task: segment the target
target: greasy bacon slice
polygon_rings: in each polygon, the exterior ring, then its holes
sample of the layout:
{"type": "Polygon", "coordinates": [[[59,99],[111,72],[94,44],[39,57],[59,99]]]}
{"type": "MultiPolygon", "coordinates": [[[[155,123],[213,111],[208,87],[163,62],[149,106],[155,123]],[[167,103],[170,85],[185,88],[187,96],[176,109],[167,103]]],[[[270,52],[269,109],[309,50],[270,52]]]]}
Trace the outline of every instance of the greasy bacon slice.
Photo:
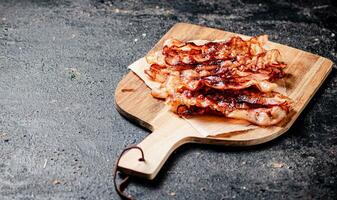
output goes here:
{"type": "Polygon", "coordinates": [[[236,60],[230,60],[213,62],[213,64],[183,65],[177,65],[173,66],[165,64],[162,57],[158,56],[158,52],[156,57],[148,57],[148,62],[152,63],[150,69],[144,71],[154,80],[163,83],[167,76],[173,71],[177,71],[181,72],[181,81],[188,89],[193,90],[197,89],[198,87],[207,86],[223,90],[228,89],[243,89],[248,87],[255,86],[264,92],[271,91],[277,87],[270,82],[284,77],[284,73],[282,69],[285,67],[285,64],[277,61],[280,53],[276,50],[272,50],[270,51],[261,53],[257,56],[250,58],[238,56],[236,60]],[[159,64],[154,62],[156,59],[160,61],[159,64]]]}
{"type": "MultiPolygon", "coordinates": [[[[283,110],[281,107],[277,106],[272,106],[274,107],[266,108],[255,108],[249,109],[251,108],[243,109],[238,109],[227,112],[224,116],[235,119],[245,120],[257,125],[262,126],[268,126],[277,124],[283,120],[286,116],[287,115],[287,111],[283,110]]],[[[209,108],[202,108],[194,106],[188,107],[185,105],[180,105],[177,110],[177,114],[180,116],[188,116],[195,115],[210,114],[221,115],[222,113],[212,110],[209,108]]]]}
{"type": "Polygon", "coordinates": [[[212,113],[221,114],[227,117],[239,119],[244,119],[258,125],[264,126],[269,125],[277,124],[283,119],[290,108],[290,100],[285,96],[275,92],[263,93],[255,89],[250,89],[231,91],[229,90],[220,92],[211,88],[210,90],[206,91],[193,92],[186,90],[172,94],[168,97],[167,101],[173,111],[182,116],[187,116],[197,114],[212,113]]]}
{"type": "MultiPolygon", "coordinates": [[[[194,70],[185,70],[180,72],[174,71],[169,72],[169,70],[164,68],[164,69],[154,64],[152,64],[150,70],[145,71],[151,79],[162,83],[162,88],[161,92],[165,92],[167,88],[171,87],[182,88],[193,91],[198,90],[204,88],[211,88],[221,90],[236,90],[248,88],[254,86],[263,92],[268,92],[272,91],[277,88],[277,84],[269,82],[269,78],[270,78],[268,74],[256,74],[248,72],[242,73],[239,75],[231,77],[223,74],[217,75],[208,74],[204,72],[198,72],[194,70]],[[174,81],[174,86],[171,85],[173,79],[174,81]]],[[[157,93],[154,93],[155,98],[157,93]]],[[[159,95],[164,97],[164,94],[159,95]]]]}
{"type": "Polygon", "coordinates": [[[197,45],[193,42],[182,42],[174,39],[168,40],[164,43],[163,54],[165,56],[165,60],[168,64],[173,65],[193,64],[207,62],[205,61],[223,60],[227,60],[237,57],[235,56],[253,55],[257,55],[266,51],[262,47],[267,40],[267,35],[258,37],[254,37],[247,41],[245,41],[241,38],[236,36],[231,38],[227,41],[223,42],[208,42],[203,45],[197,45]]]}
{"type": "Polygon", "coordinates": [[[153,80],[161,83],[161,87],[157,89],[152,89],[152,95],[157,98],[164,99],[174,112],[181,116],[185,116],[208,113],[220,115],[231,118],[243,119],[255,124],[263,126],[273,125],[278,123],[285,118],[291,107],[289,98],[274,91],[278,86],[274,81],[283,78],[286,74],[282,71],[287,65],[279,60],[280,53],[277,49],[266,50],[264,47],[267,41],[267,36],[264,35],[245,40],[239,37],[235,36],[226,41],[215,41],[211,42],[207,41],[183,42],[178,40],[172,39],[165,41],[163,49],[153,54],[146,57],[147,61],[151,66],[144,72],[153,80]]]}
{"type": "Polygon", "coordinates": [[[261,74],[263,73],[258,74],[247,72],[242,72],[235,75],[232,73],[215,74],[209,73],[203,71],[203,72],[198,73],[192,70],[186,70],[181,72],[180,81],[181,81],[181,85],[187,89],[191,90],[195,90],[199,89],[203,87],[207,87],[222,90],[230,89],[232,90],[236,90],[248,88],[252,86],[256,86],[260,91],[267,92],[274,90],[277,86],[276,84],[269,82],[270,76],[269,74],[261,74]]]}

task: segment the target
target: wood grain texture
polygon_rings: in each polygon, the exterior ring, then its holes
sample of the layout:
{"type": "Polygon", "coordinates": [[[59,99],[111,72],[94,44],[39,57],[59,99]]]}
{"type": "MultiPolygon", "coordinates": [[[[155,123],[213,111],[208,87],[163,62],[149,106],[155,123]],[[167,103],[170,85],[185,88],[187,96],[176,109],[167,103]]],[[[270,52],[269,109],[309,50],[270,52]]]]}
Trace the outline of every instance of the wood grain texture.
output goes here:
{"type": "MultiPolygon", "coordinates": [[[[198,131],[185,121],[167,110],[163,102],[152,97],[149,89],[139,77],[132,72],[128,73],[122,80],[116,88],[115,95],[116,108],[122,114],[154,132],[138,145],[144,150],[146,162],[144,163],[138,161],[140,154],[137,150],[131,150],[124,155],[119,164],[119,168],[129,174],[140,176],[149,179],[153,179],[169,156],[179,146],[188,142],[237,146],[244,146],[260,144],[271,140],[279,136],[287,131],[295,121],[328,75],[332,68],[332,62],[328,59],[300,50],[280,44],[269,42],[268,45],[272,48],[276,48],[281,52],[282,60],[288,64],[285,72],[291,75],[286,80],[287,95],[294,101],[293,110],[283,122],[276,126],[264,128],[259,128],[247,131],[222,134],[216,136],[206,137],[202,136],[198,131]]],[[[236,35],[246,38],[249,37],[241,35],[214,29],[183,23],[179,23],[172,27],[160,40],[149,53],[160,50],[164,41],[169,38],[174,38],[185,41],[200,39],[210,40],[223,39],[236,35]]]]}

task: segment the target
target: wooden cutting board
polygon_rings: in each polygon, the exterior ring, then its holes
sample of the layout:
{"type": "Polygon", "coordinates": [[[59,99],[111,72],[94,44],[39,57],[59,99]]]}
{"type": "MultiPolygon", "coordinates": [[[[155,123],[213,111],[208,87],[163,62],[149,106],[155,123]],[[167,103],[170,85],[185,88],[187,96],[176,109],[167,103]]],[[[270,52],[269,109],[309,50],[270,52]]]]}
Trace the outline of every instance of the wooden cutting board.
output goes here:
{"type": "MultiPolygon", "coordinates": [[[[293,111],[289,114],[288,118],[278,125],[266,128],[258,128],[246,131],[238,131],[231,133],[221,134],[214,136],[204,136],[196,129],[184,119],[178,117],[167,109],[163,102],[152,97],[150,93],[151,91],[137,75],[130,71],[120,82],[115,91],[115,96],[116,108],[121,114],[152,131],[153,132],[137,145],[143,149],[146,161],[142,162],[138,161],[141,153],[137,150],[131,150],[123,155],[118,165],[119,169],[130,175],[134,175],[150,179],[154,178],[171,153],[177,148],[183,144],[192,142],[197,143],[214,144],[232,146],[246,146],[260,144],[271,140],[286,132],[292,125],[308,103],[329,73],[331,71],[333,63],[328,59],[300,50],[280,44],[269,42],[268,45],[279,50],[282,56],[282,60],[287,63],[286,73],[291,74],[286,80],[287,95],[294,101],[293,107],[293,111]]],[[[209,40],[224,39],[237,34],[190,24],[180,23],[173,26],[160,40],[150,52],[153,52],[161,49],[164,41],[169,38],[174,38],[185,41],[204,39],[209,40]]],[[[199,125],[204,126],[208,122],[203,122],[199,125]]],[[[247,38],[247,36],[239,35],[242,37],[247,38]]]]}

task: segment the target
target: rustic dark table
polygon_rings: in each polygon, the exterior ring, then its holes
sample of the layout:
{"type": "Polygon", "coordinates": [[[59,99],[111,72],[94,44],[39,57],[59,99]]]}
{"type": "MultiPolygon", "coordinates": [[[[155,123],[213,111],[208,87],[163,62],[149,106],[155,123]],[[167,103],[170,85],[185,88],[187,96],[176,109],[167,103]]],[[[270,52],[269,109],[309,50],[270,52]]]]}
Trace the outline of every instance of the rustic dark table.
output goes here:
{"type": "MultiPolygon", "coordinates": [[[[178,22],[188,22],[248,35],[269,34],[272,41],[288,45],[326,57],[336,63],[337,5],[331,1],[294,2],[290,1],[273,1],[268,3],[249,1],[170,1],[159,3],[155,0],[143,1],[45,0],[34,0],[8,1],[0,0],[0,199],[119,199],[113,188],[111,172],[118,154],[128,145],[139,142],[150,133],[121,117],[114,107],[114,91],[119,81],[128,72],[127,65],[144,55],[171,26],[178,22]]],[[[155,181],[135,180],[127,190],[139,199],[312,199],[335,199],[337,195],[337,76],[335,68],[290,131],[273,142],[250,148],[238,149],[200,145],[185,145],[173,154],[155,181]]]]}

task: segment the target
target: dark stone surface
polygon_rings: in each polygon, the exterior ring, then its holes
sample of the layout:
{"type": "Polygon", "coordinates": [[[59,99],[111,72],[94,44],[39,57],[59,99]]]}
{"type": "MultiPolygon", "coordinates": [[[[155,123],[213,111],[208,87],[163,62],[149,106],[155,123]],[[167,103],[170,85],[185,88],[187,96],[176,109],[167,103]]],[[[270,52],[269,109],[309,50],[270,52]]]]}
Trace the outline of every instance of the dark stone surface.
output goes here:
{"type": "MultiPolygon", "coordinates": [[[[336,63],[337,5],[331,1],[296,2],[290,1],[273,1],[269,3],[250,1],[170,1],[159,3],[155,1],[60,1],[47,0],[7,1],[0,0],[0,199],[118,199],[113,187],[111,172],[117,156],[124,147],[142,140],[149,133],[120,116],[114,108],[114,90],[121,77],[128,72],[126,66],[145,54],[168,29],[177,22],[189,22],[249,35],[268,33],[271,40],[327,57],[336,63]]],[[[297,121],[287,134],[270,143],[250,148],[238,149],[199,145],[185,145],[172,156],[156,180],[152,182],[137,180],[130,185],[129,192],[139,199],[312,199],[335,199],[337,195],[337,131],[336,68],[331,74],[297,121]]]]}

